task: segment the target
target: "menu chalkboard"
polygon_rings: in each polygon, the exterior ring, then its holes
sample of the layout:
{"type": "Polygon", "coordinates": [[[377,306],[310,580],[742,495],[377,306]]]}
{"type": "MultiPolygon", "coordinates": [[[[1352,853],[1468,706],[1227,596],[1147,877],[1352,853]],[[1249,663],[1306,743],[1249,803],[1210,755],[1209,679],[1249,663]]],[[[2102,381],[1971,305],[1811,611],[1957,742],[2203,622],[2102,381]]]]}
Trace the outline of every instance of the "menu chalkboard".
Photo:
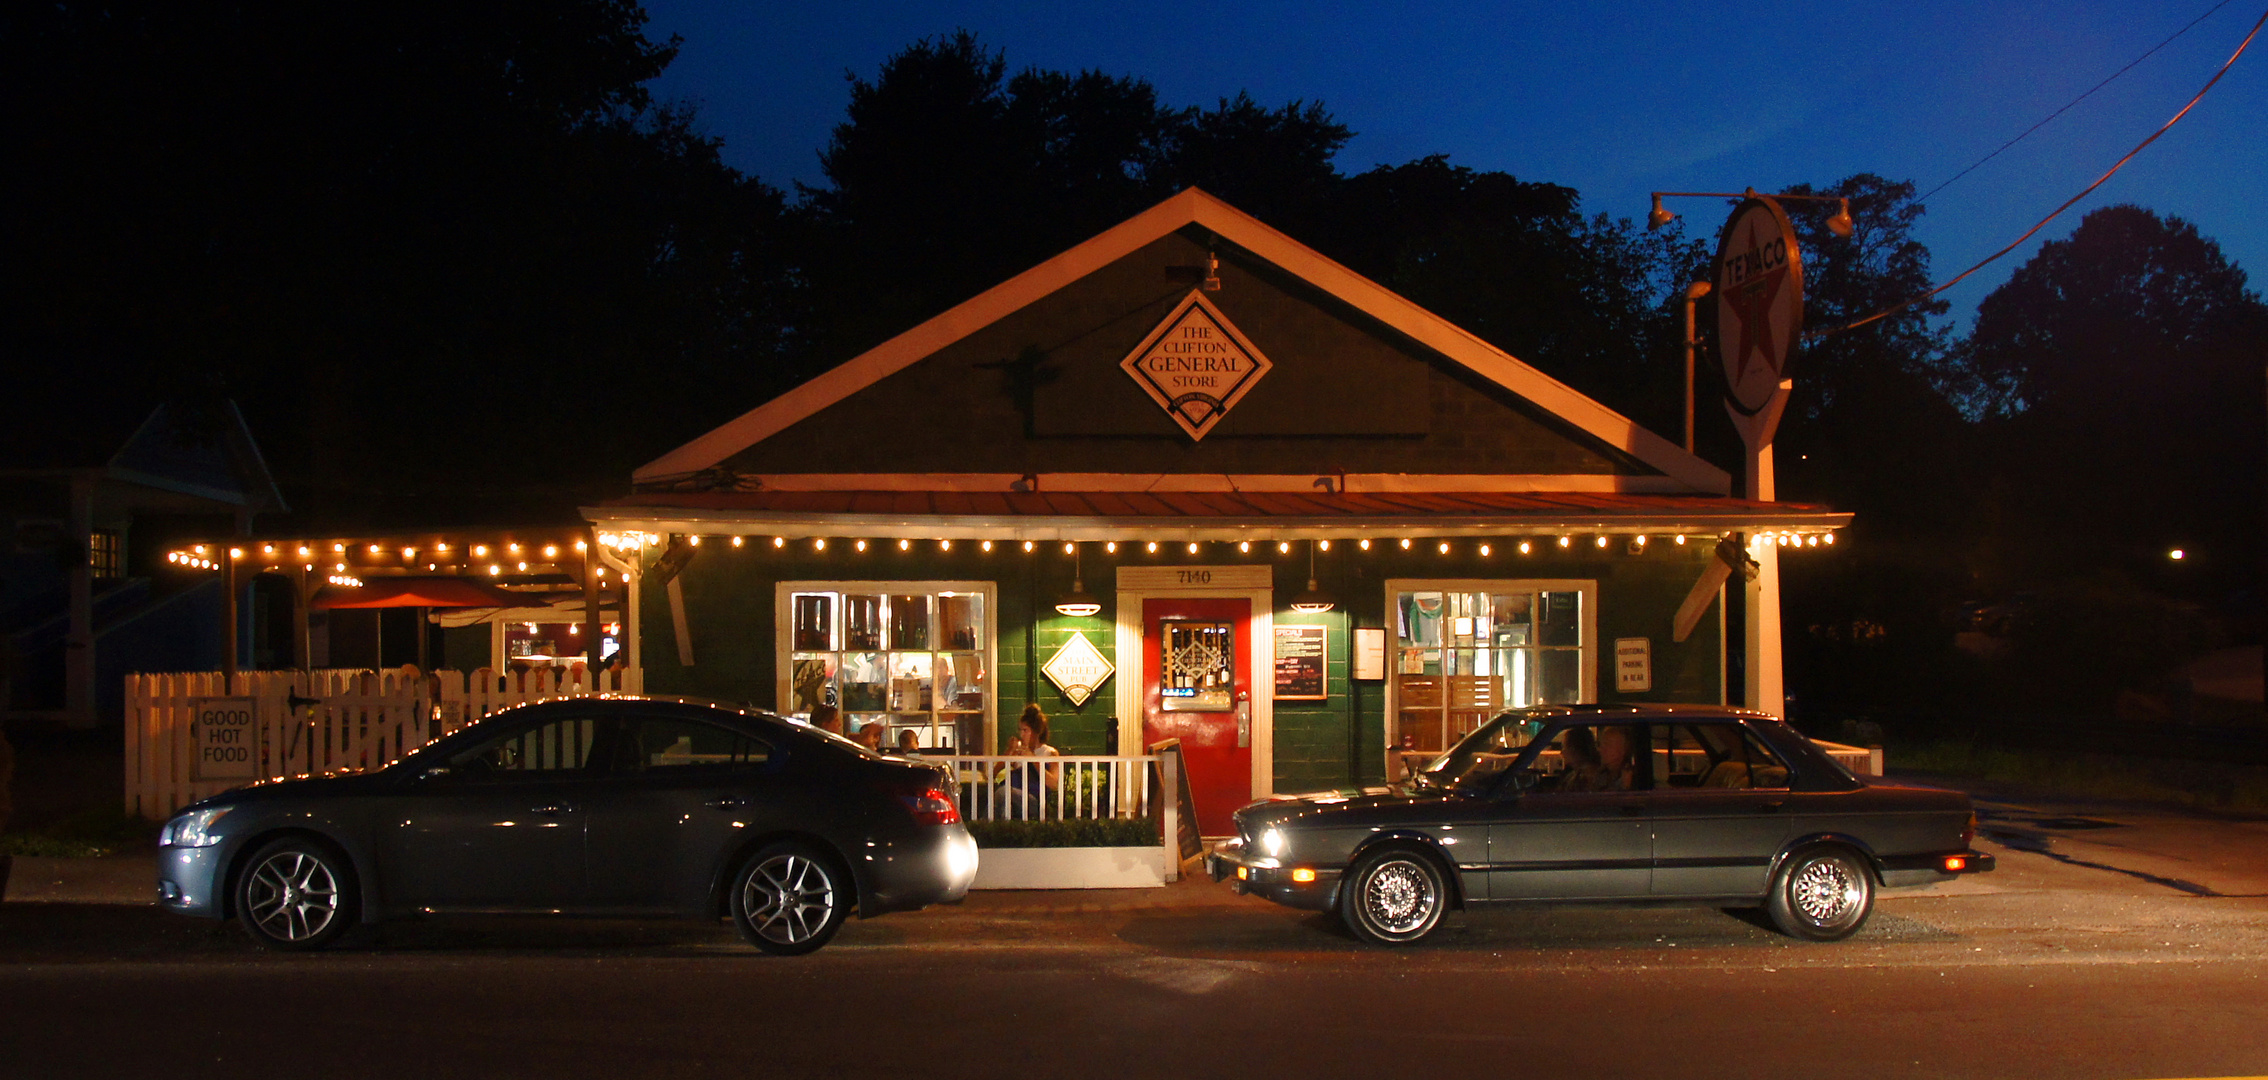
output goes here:
{"type": "Polygon", "coordinates": [[[1323,700],[1327,697],[1325,680],[1328,636],[1328,627],[1321,625],[1275,625],[1274,630],[1274,697],[1278,700],[1323,700]]]}

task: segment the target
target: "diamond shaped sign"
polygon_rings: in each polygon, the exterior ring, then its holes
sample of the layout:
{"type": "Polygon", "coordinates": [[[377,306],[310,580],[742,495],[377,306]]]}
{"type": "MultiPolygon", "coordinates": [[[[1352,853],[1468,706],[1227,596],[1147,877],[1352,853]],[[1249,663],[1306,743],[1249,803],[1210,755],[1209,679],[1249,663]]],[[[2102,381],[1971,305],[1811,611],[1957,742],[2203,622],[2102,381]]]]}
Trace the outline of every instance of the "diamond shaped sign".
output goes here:
{"type": "Polygon", "coordinates": [[[1271,363],[1244,337],[1198,289],[1191,292],[1120,365],[1194,442],[1202,439],[1272,367],[1271,363]]]}
{"type": "Polygon", "coordinates": [[[1071,638],[1041,669],[1075,707],[1080,706],[1114,673],[1114,667],[1088,640],[1083,632],[1074,632],[1071,638]]]}

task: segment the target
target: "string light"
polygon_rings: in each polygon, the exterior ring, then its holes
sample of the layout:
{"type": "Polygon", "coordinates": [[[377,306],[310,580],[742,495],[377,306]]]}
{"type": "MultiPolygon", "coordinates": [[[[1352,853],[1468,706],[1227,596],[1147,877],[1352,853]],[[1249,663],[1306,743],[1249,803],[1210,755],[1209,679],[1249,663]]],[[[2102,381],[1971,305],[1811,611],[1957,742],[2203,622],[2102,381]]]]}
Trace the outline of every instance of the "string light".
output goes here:
{"type": "Polygon", "coordinates": [[[898,542],[898,548],[902,551],[910,551],[910,539],[904,538],[900,538],[898,542]]]}
{"type": "Polygon", "coordinates": [[[1067,541],[1064,545],[1064,553],[1067,555],[1075,554],[1076,549],[1074,543],[1067,541]]]}
{"type": "Polygon", "coordinates": [[[1328,553],[1331,547],[1331,541],[1327,539],[1318,540],[1319,549],[1328,553]]]}
{"type": "Polygon", "coordinates": [[[1146,546],[1147,553],[1155,553],[1158,549],[1156,541],[1149,541],[1146,546]]]}
{"type": "Polygon", "coordinates": [[[867,542],[862,538],[854,541],[854,549],[859,552],[864,552],[867,547],[867,542]]]}
{"type": "Polygon", "coordinates": [[[1529,541],[1523,540],[1518,544],[1518,553],[1524,556],[1530,554],[1532,549],[1532,545],[1529,541]]]}
{"type": "Polygon", "coordinates": [[[952,541],[949,539],[941,539],[939,542],[940,550],[949,552],[952,547],[952,541]]]}
{"type": "Polygon", "coordinates": [[[1025,540],[1022,545],[1024,552],[1029,553],[1034,550],[1035,546],[1034,541],[1025,540]]]}
{"type": "Polygon", "coordinates": [[[508,545],[508,551],[513,554],[518,554],[521,550],[521,545],[515,542],[508,545]]]}
{"type": "Polygon", "coordinates": [[[1290,549],[1289,541],[1279,541],[1279,553],[1288,553],[1290,549]]]}
{"type": "Polygon", "coordinates": [[[826,539],[822,537],[814,538],[814,551],[824,551],[826,547],[826,539]]]}
{"type": "Polygon", "coordinates": [[[473,554],[477,557],[486,557],[489,550],[486,545],[476,545],[473,554]]]}
{"type": "Polygon", "coordinates": [[[526,572],[528,568],[528,564],[523,561],[516,563],[518,572],[526,572]]]}
{"type": "Polygon", "coordinates": [[[730,542],[732,547],[739,548],[743,546],[744,540],[744,536],[737,535],[732,536],[730,542]]]}
{"type": "Polygon", "coordinates": [[[1491,556],[1491,545],[1484,543],[1479,546],[1479,554],[1484,557],[1491,556]]]}
{"type": "Polygon", "coordinates": [[[689,545],[696,547],[700,545],[702,540],[701,536],[694,534],[687,537],[689,545]]]}
{"type": "Polygon", "coordinates": [[[1240,553],[1249,553],[1250,549],[1250,545],[1249,541],[1240,541],[1238,547],[1240,553]]]}
{"type": "Polygon", "coordinates": [[[492,576],[499,576],[501,573],[501,567],[495,564],[490,564],[488,568],[488,573],[492,576]]]}
{"type": "Polygon", "coordinates": [[[1571,536],[1562,535],[1557,539],[1558,546],[1564,549],[1571,546],[1571,536]]]}
{"type": "Polygon", "coordinates": [[[263,545],[263,554],[273,555],[275,552],[275,548],[273,544],[263,545]]]}
{"type": "Polygon", "coordinates": [[[1449,554],[1451,550],[1451,545],[1445,541],[1438,544],[1438,552],[1443,555],[1449,554]]]}
{"type": "Polygon", "coordinates": [[[1400,541],[1400,547],[1404,550],[1408,550],[1411,546],[1411,540],[1408,538],[1402,538],[1400,541]]]}
{"type": "Polygon", "coordinates": [[[981,550],[985,552],[991,552],[993,545],[991,540],[987,539],[980,543],[981,550]]]}
{"type": "Polygon", "coordinates": [[[1370,550],[1371,542],[1368,538],[1362,538],[1358,544],[1360,550],[1366,551],[1370,550]]]}
{"type": "MultiPolygon", "coordinates": [[[[576,551],[581,552],[587,551],[588,546],[586,542],[582,540],[577,540],[574,545],[576,551]]],[[[734,546],[739,546],[741,537],[734,536],[734,546]]],[[[445,550],[445,545],[440,549],[445,550]]]]}
{"type": "Polygon", "coordinates": [[[1675,543],[1680,546],[1684,546],[1686,543],[1686,538],[1684,534],[1680,534],[1675,537],[1675,543]]]}
{"type": "Polygon", "coordinates": [[[785,547],[786,543],[786,538],[782,536],[775,536],[773,540],[773,544],[776,549],[785,547]]]}
{"type": "Polygon", "coordinates": [[[1832,546],[1835,542],[1835,534],[1831,532],[1826,534],[1823,539],[1825,544],[1832,546]]]}
{"type": "Polygon", "coordinates": [[[1191,542],[1187,545],[1188,553],[1192,555],[1198,554],[1199,546],[1198,542],[1191,542]]]}
{"type": "Polygon", "coordinates": [[[1106,551],[1110,553],[1115,554],[1117,550],[1117,545],[1115,541],[1106,542],[1106,551]]]}

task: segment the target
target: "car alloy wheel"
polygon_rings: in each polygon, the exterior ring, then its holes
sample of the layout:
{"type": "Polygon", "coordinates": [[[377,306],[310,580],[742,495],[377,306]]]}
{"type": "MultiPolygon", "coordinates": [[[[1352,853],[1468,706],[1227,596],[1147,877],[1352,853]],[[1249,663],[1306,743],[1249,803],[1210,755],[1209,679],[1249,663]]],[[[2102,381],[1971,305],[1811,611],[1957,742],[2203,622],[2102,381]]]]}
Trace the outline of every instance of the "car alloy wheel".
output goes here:
{"type": "Polygon", "coordinates": [[[1775,924],[1791,936],[1820,941],[1840,940],[1858,931],[1871,913],[1873,882],[1867,868],[1855,855],[1840,847],[1827,847],[1800,852],[1788,859],[1772,891],[1768,907],[1775,924]]]}
{"type": "Polygon", "coordinates": [[[757,853],[741,872],[733,900],[733,916],[744,937],[761,950],[780,955],[799,955],[819,949],[833,936],[846,915],[851,901],[846,880],[841,878],[831,862],[802,845],[776,845],[757,853]]]}
{"type": "Polygon", "coordinates": [[[287,838],[267,845],[255,853],[240,881],[235,903],[239,919],[261,945],[285,949],[314,949],[332,943],[350,927],[355,901],[345,858],[326,846],[311,841],[287,838]]]}
{"type": "Polygon", "coordinates": [[[1438,864],[1425,854],[1392,848],[1363,858],[1349,877],[1341,902],[1343,920],[1358,937],[1384,944],[1408,944],[1426,937],[1438,924],[1446,903],[1446,883],[1438,864]]]}

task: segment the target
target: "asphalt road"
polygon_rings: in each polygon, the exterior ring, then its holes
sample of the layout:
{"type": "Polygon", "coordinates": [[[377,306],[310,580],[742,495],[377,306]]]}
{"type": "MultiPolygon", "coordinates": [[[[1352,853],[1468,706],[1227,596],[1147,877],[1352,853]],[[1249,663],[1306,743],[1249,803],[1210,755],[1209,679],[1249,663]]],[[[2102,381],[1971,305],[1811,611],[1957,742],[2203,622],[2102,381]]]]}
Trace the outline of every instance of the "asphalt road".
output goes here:
{"type": "Polygon", "coordinates": [[[961,906],[852,924],[821,954],[789,961],[755,955],[722,926],[471,919],[398,926],[318,956],[262,954],[234,931],[125,905],[0,904],[0,1077],[210,1076],[461,1077],[953,1076],[1394,1077],[1432,1073],[1529,1077],[2200,1077],[2268,1074],[2268,887],[2268,825],[2000,802],[1987,818],[2001,871],[1922,894],[1888,895],[1863,933],[1839,945],[1798,944],[1723,912],[1674,909],[1563,909],[1463,917],[1425,947],[1391,951],[1358,945],[1327,919],[1225,895],[1225,887],[1193,882],[1140,896],[1078,898],[983,893],[961,906]]]}

